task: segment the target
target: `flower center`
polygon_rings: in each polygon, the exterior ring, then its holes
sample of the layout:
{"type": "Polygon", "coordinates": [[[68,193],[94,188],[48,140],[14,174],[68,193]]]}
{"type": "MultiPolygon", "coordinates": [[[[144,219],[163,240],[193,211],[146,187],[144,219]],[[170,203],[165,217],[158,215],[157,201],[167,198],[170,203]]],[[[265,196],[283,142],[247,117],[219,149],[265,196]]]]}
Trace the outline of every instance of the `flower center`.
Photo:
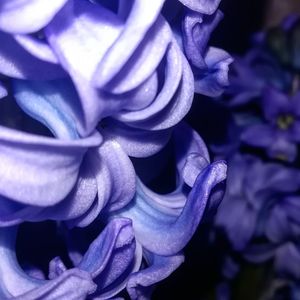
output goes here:
{"type": "Polygon", "coordinates": [[[293,116],[289,114],[284,114],[286,115],[282,115],[278,116],[277,120],[277,124],[278,128],[282,129],[283,130],[287,130],[294,122],[294,118],[293,116]]]}

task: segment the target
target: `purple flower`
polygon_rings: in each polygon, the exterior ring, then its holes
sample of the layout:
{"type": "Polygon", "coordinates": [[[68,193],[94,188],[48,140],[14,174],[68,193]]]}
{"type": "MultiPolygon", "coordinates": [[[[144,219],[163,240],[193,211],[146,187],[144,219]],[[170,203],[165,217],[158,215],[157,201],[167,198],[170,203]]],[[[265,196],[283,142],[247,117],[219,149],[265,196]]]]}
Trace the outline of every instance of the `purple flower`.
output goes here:
{"type": "Polygon", "coordinates": [[[0,272],[2,276],[0,293],[3,299],[35,299],[85,299],[89,294],[94,299],[100,297],[103,299],[109,299],[120,291],[126,284],[126,279],[129,274],[139,269],[141,261],[141,252],[136,246],[130,220],[126,219],[115,219],[109,223],[98,237],[89,246],[87,251],[81,256],[79,251],[76,256],[74,249],[70,250],[70,254],[75,268],[67,270],[60,258],[56,257],[49,264],[49,279],[38,279],[29,275],[22,269],[17,260],[15,254],[15,239],[17,228],[13,227],[5,228],[1,229],[1,247],[2,259],[0,263],[0,272]]]}
{"type": "Polygon", "coordinates": [[[264,116],[267,123],[254,125],[250,126],[242,135],[242,140],[248,144],[253,146],[265,148],[269,156],[273,158],[281,158],[285,160],[291,161],[295,160],[297,153],[297,144],[300,140],[300,96],[299,92],[292,96],[288,96],[273,88],[267,88],[264,93],[261,104],[264,116]]]}
{"type": "Polygon", "coordinates": [[[246,56],[240,57],[235,56],[231,72],[229,72],[229,76],[230,84],[226,92],[230,97],[228,104],[234,106],[242,105],[260,98],[263,94],[264,89],[267,87],[274,87],[282,91],[286,91],[291,86],[291,75],[283,69],[275,59],[267,52],[259,48],[254,47],[249,51],[244,55],[246,56]]]}
{"type": "Polygon", "coordinates": [[[226,176],[226,166],[224,162],[220,161],[209,164],[209,159],[206,147],[200,137],[187,126],[179,126],[174,133],[174,143],[176,148],[178,180],[177,185],[174,191],[164,195],[157,194],[150,190],[139,180],[137,184],[137,191],[134,199],[120,211],[116,211],[112,216],[119,216],[128,218],[132,220],[137,243],[143,247],[144,254],[148,263],[149,267],[143,271],[131,276],[128,283],[128,291],[133,299],[138,299],[139,293],[143,293],[142,287],[146,287],[166,277],[171,272],[176,269],[182,261],[181,252],[194,233],[205,211],[212,190],[216,185],[224,180],[226,176]]]}
{"type": "Polygon", "coordinates": [[[228,182],[226,193],[218,211],[216,219],[216,224],[225,230],[234,250],[243,251],[255,236],[264,234],[265,228],[261,229],[262,223],[269,217],[270,211],[270,203],[276,202],[283,195],[288,193],[297,191],[299,187],[299,174],[298,170],[286,168],[278,164],[269,163],[267,164],[252,156],[246,156],[236,155],[229,161],[228,182]]]}
{"type": "Polygon", "coordinates": [[[213,47],[208,47],[207,45],[211,34],[222,18],[223,14],[219,11],[217,11],[213,14],[209,16],[196,12],[187,10],[184,18],[182,27],[183,33],[183,43],[185,52],[189,61],[190,61],[195,78],[195,92],[198,93],[213,97],[219,96],[229,84],[228,79],[228,69],[233,60],[228,53],[220,49],[213,47]]]}

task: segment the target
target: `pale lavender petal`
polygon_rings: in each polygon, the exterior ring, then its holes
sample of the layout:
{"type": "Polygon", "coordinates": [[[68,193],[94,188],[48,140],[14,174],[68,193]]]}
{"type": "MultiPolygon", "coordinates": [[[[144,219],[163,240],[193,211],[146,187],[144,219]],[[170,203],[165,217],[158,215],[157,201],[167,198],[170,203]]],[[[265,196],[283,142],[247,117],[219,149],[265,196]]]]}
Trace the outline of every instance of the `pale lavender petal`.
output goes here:
{"type": "Polygon", "coordinates": [[[198,225],[204,212],[209,196],[211,189],[217,184],[225,179],[226,175],[226,165],[222,162],[216,162],[203,169],[198,176],[194,186],[182,207],[182,212],[178,215],[170,214],[170,210],[166,206],[158,205],[159,201],[171,202],[178,202],[177,197],[185,201],[185,196],[181,194],[172,193],[168,195],[158,195],[151,191],[139,182],[137,189],[137,194],[131,205],[119,213],[122,216],[127,217],[132,219],[137,241],[141,243],[143,247],[152,252],[159,255],[171,255],[179,252],[185,246],[192,236],[198,225]],[[156,202],[155,198],[161,199],[156,202]]]}
{"type": "Polygon", "coordinates": [[[131,272],[135,272],[140,267],[141,261],[141,252],[139,248],[137,253],[136,250],[136,245],[131,220],[127,219],[117,218],[111,221],[105,228],[98,238],[94,240],[80,262],[78,268],[89,272],[97,285],[97,290],[93,296],[105,299],[112,297],[125,287],[127,279],[131,272]]]}
{"type": "Polygon", "coordinates": [[[46,219],[59,220],[65,221],[78,218],[82,216],[93,206],[93,202],[96,201],[97,193],[98,191],[97,186],[97,182],[93,172],[91,169],[90,164],[87,157],[85,157],[82,162],[80,168],[77,182],[71,191],[66,198],[54,206],[48,207],[41,211],[37,214],[33,215],[30,219],[32,221],[42,221],[46,219]]]}
{"type": "Polygon", "coordinates": [[[67,4],[57,15],[45,30],[46,36],[63,66],[70,73],[72,78],[77,74],[89,81],[95,72],[98,65],[107,50],[113,43],[120,33],[122,28],[122,23],[113,13],[100,5],[96,5],[88,1],[79,1],[69,0],[67,4]]]}
{"type": "Polygon", "coordinates": [[[45,43],[45,42],[33,37],[30,35],[24,35],[18,34],[13,36],[16,41],[26,50],[32,55],[41,60],[43,60],[50,63],[57,64],[59,63],[57,58],[55,54],[49,45],[45,43]]]}
{"type": "Polygon", "coordinates": [[[64,199],[73,187],[76,182],[81,161],[83,156],[89,147],[94,147],[100,144],[102,139],[98,133],[85,139],[70,141],[63,141],[50,138],[32,135],[1,127],[0,130],[0,162],[0,194],[4,196],[25,204],[41,206],[46,206],[53,205],[64,199]]]}
{"type": "Polygon", "coordinates": [[[186,55],[188,59],[194,67],[202,69],[206,69],[206,65],[204,60],[204,56],[207,50],[207,46],[210,36],[212,32],[220,21],[224,15],[219,11],[211,16],[204,16],[201,14],[191,11],[187,11],[185,15],[182,28],[183,30],[183,44],[186,55]]]}
{"type": "Polygon", "coordinates": [[[35,32],[43,28],[64,5],[68,0],[53,0],[49,1],[39,0],[3,0],[0,4],[0,29],[12,33],[26,33],[35,32]]]}
{"type": "Polygon", "coordinates": [[[44,124],[57,137],[63,139],[75,139],[79,138],[78,133],[78,128],[82,127],[82,112],[80,109],[80,101],[73,86],[70,81],[66,80],[44,81],[40,82],[36,81],[28,81],[14,80],[13,83],[15,99],[21,108],[30,116],[44,124]]]}
{"type": "Polygon", "coordinates": [[[216,10],[218,7],[221,0],[179,0],[182,4],[186,6],[190,9],[204,14],[213,14],[216,10]]]}
{"type": "Polygon", "coordinates": [[[111,136],[111,138],[116,140],[122,147],[125,152],[130,156],[135,157],[147,157],[153,155],[161,150],[166,144],[170,138],[171,134],[171,129],[164,130],[160,131],[150,131],[139,129],[133,128],[114,121],[109,121],[106,125],[104,129],[107,135],[111,136]]]}
{"type": "MultiPolygon", "coordinates": [[[[119,72],[115,75],[114,79],[109,82],[109,84],[105,86],[105,90],[109,90],[110,92],[118,94],[127,92],[137,87],[153,74],[162,60],[172,39],[172,32],[166,21],[160,16],[148,32],[141,43],[136,50],[133,55],[119,72]]],[[[99,74],[95,73],[94,80],[95,84],[97,85],[99,74]]],[[[123,53],[119,56],[122,57],[123,53]]]]}
{"type": "Polygon", "coordinates": [[[5,33],[0,32],[0,40],[1,44],[0,53],[0,72],[1,74],[15,78],[35,80],[46,80],[66,77],[66,74],[60,66],[55,64],[50,63],[43,61],[32,55],[28,52],[11,36],[5,33]]]}
{"type": "Polygon", "coordinates": [[[8,299],[19,300],[55,300],[59,299],[64,300],[81,300],[86,299],[86,297],[94,292],[96,288],[96,286],[93,282],[90,274],[81,270],[77,269],[72,269],[65,272],[60,276],[55,279],[49,281],[39,287],[19,296],[8,299]]]}
{"type": "Polygon", "coordinates": [[[203,74],[200,73],[199,75],[195,74],[195,92],[208,96],[212,97],[216,97],[221,95],[226,87],[229,85],[228,74],[229,66],[233,60],[229,54],[223,50],[214,47],[210,47],[207,52],[204,58],[207,66],[207,70],[203,72],[203,74]]]}
{"type": "Polygon", "coordinates": [[[121,113],[115,116],[114,117],[121,121],[126,123],[133,127],[155,130],[162,130],[175,125],[186,115],[190,108],[193,100],[194,90],[193,76],[189,65],[175,41],[174,42],[169,49],[167,56],[166,76],[165,81],[161,90],[154,101],[144,109],[137,111],[132,111],[121,113]]]}
{"type": "Polygon", "coordinates": [[[132,300],[145,300],[150,298],[145,292],[150,289],[152,285],[161,281],[166,278],[180,266],[184,261],[184,257],[181,253],[173,256],[159,256],[151,253],[145,250],[146,259],[149,266],[144,269],[132,274],[129,278],[127,285],[127,290],[132,300]]]}
{"type": "Polygon", "coordinates": [[[90,150],[89,154],[90,168],[93,172],[97,182],[98,188],[98,200],[102,207],[106,204],[106,210],[111,211],[122,208],[133,198],[135,193],[136,175],[131,161],[126,153],[118,143],[112,139],[107,138],[101,146],[94,150],[90,150]]]}
{"type": "Polygon", "coordinates": [[[124,25],[124,28],[120,35],[106,54],[97,68],[97,71],[95,75],[95,80],[97,80],[97,86],[101,87],[107,84],[122,68],[124,66],[140,44],[144,38],[147,32],[153,25],[157,18],[165,1],[166,0],[155,0],[150,2],[141,0],[134,0],[132,7],[124,25]]]}

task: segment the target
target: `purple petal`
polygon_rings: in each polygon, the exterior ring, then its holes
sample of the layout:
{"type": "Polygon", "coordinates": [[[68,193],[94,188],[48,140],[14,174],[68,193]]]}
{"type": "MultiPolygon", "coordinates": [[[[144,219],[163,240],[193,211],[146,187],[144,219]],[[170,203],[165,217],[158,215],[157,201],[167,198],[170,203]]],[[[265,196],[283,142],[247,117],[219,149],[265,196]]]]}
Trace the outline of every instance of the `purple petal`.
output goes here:
{"type": "Polygon", "coordinates": [[[292,162],[296,159],[298,150],[297,149],[297,145],[294,143],[287,140],[286,140],[284,136],[278,136],[273,142],[269,149],[267,149],[267,154],[272,158],[278,158],[285,161],[292,162]]]}
{"type": "Polygon", "coordinates": [[[300,254],[299,250],[296,245],[291,242],[285,244],[278,249],[276,254],[275,265],[276,271],[283,275],[293,276],[291,277],[298,279],[300,278],[300,271],[298,265],[299,267],[300,261],[300,254]]]}
{"type": "Polygon", "coordinates": [[[22,109],[30,116],[44,124],[47,128],[51,130],[56,137],[63,139],[78,139],[78,127],[82,127],[82,113],[80,109],[80,101],[72,84],[68,80],[45,81],[40,82],[34,81],[29,81],[13,80],[14,90],[14,95],[17,102],[22,109]]]}
{"type": "Polygon", "coordinates": [[[54,64],[43,61],[32,55],[28,52],[11,36],[5,33],[0,32],[0,40],[1,44],[0,53],[0,72],[4,75],[16,78],[34,80],[46,80],[66,77],[66,74],[59,65],[54,64]]]}
{"type": "Polygon", "coordinates": [[[96,288],[89,273],[76,269],[72,269],[65,272],[60,276],[55,279],[51,280],[39,287],[19,296],[10,299],[19,300],[54,300],[58,299],[65,300],[79,300],[86,299],[86,297],[94,292],[96,288]]]}
{"type": "Polygon", "coordinates": [[[116,294],[126,286],[127,278],[131,272],[135,272],[139,269],[141,262],[141,253],[140,249],[135,253],[136,247],[132,225],[130,220],[117,218],[110,222],[99,236],[89,247],[78,266],[81,269],[89,272],[96,283],[98,287],[94,295],[106,299],[111,297],[116,294]]]}
{"type": "Polygon", "coordinates": [[[42,137],[23,133],[0,126],[0,139],[1,143],[0,150],[0,194],[4,196],[25,204],[41,206],[46,206],[53,205],[64,199],[73,187],[76,182],[81,161],[83,156],[89,147],[95,147],[101,143],[101,139],[100,135],[95,133],[93,136],[77,141],[62,141],[50,138],[42,137]]]}
{"type": "Polygon", "coordinates": [[[0,29],[7,32],[12,33],[30,33],[35,32],[43,28],[54,16],[64,5],[68,0],[54,0],[46,2],[42,0],[30,0],[26,1],[20,0],[3,0],[0,4],[0,11],[1,15],[0,22],[0,29]]]}
{"type": "Polygon", "coordinates": [[[20,267],[17,261],[14,248],[17,228],[15,227],[10,227],[5,229],[1,229],[0,236],[0,249],[1,253],[0,270],[2,280],[1,291],[7,297],[11,299],[21,300],[44,299],[54,300],[55,299],[69,299],[80,300],[95,291],[96,287],[89,273],[76,269],[69,270],[65,272],[60,276],[53,280],[47,281],[33,278],[27,275],[20,267]]]}
{"type": "Polygon", "coordinates": [[[242,134],[241,139],[246,143],[252,146],[262,147],[265,148],[270,147],[273,142],[274,142],[275,131],[271,126],[262,124],[256,124],[258,125],[253,125],[248,127],[242,134]]]}
{"type": "Polygon", "coordinates": [[[70,73],[72,77],[78,74],[85,79],[90,81],[100,61],[103,57],[106,51],[112,44],[118,36],[122,28],[122,23],[111,11],[107,10],[100,5],[96,5],[88,1],[77,1],[69,0],[67,4],[56,16],[46,29],[46,36],[63,66],[70,73]]]}
{"type": "Polygon", "coordinates": [[[65,221],[67,220],[76,219],[84,215],[92,206],[97,196],[97,182],[92,171],[89,163],[87,157],[85,157],[82,162],[80,168],[77,181],[75,185],[71,191],[66,198],[57,204],[53,206],[46,208],[42,211],[30,218],[31,221],[42,221],[46,219],[59,220],[65,221]]]}
{"type": "Polygon", "coordinates": [[[141,243],[143,247],[152,252],[159,255],[171,255],[179,252],[185,246],[192,236],[198,225],[204,212],[209,195],[212,188],[226,177],[226,165],[222,162],[215,162],[203,170],[198,176],[193,188],[185,202],[185,196],[179,193],[173,193],[169,195],[159,195],[154,193],[148,189],[139,182],[137,189],[137,194],[132,204],[127,208],[123,209],[119,214],[133,220],[133,225],[136,235],[137,240],[141,243]],[[167,207],[167,202],[171,205],[176,202],[185,203],[182,207],[182,211],[180,215],[175,215],[170,212],[173,210],[167,207]]]}
{"type": "Polygon", "coordinates": [[[276,120],[276,119],[280,114],[287,113],[289,108],[289,100],[288,96],[274,88],[269,87],[264,90],[264,92],[262,102],[264,113],[267,120],[272,121],[276,120]]]}
{"type": "Polygon", "coordinates": [[[212,16],[204,16],[201,14],[187,10],[183,23],[183,44],[186,55],[188,59],[192,64],[195,68],[205,69],[206,65],[204,61],[204,57],[209,39],[212,32],[223,17],[223,14],[219,11],[212,16]]]}
{"type": "Polygon", "coordinates": [[[204,14],[213,14],[216,10],[218,7],[221,0],[179,0],[182,4],[186,6],[190,9],[204,14]]]}
{"type": "Polygon", "coordinates": [[[286,214],[281,205],[276,205],[273,209],[268,217],[266,221],[266,236],[274,243],[278,243],[283,242],[290,237],[290,229],[288,219],[286,214]]]}
{"type": "Polygon", "coordinates": [[[150,3],[140,0],[134,0],[123,30],[107,53],[105,55],[99,66],[97,66],[97,71],[95,75],[95,80],[97,80],[97,86],[101,87],[108,83],[114,76],[116,76],[141,43],[150,27],[154,24],[160,12],[165,0],[155,0],[150,3]]]}
{"type": "Polygon", "coordinates": [[[189,65],[175,41],[174,40],[167,54],[166,77],[162,88],[154,101],[147,107],[141,110],[121,113],[115,116],[117,119],[128,124],[133,127],[154,130],[163,130],[175,125],[186,115],[190,108],[192,103],[194,92],[193,76],[189,65]]]}
{"type": "MultiPolygon", "coordinates": [[[[105,90],[109,90],[110,92],[118,94],[127,92],[137,87],[153,74],[162,60],[172,39],[172,32],[166,21],[160,16],[148,32],[132,56],[124,66],[105,87],[105,90]]],[[[94,78],[95,86],[97,83],[101,75],[96,72],[94,78]]],[[[122,54],[119,58],[123,56],[123,51],[122,54]]]]}
{"type": "Polygon", "coordinates": [[[145,295],[145,288],[149,288],[156,283],[166,278],[182,264],[184,260],[184,256],[182,254],[178,254],[173,256],[160,256],[153,254],[149,252],[146,252],[146,258],[149,266],[144,269],[132,274],[129,278],[127,285],[127,290],[132,300],[136,300],[149,299],[149,295],[145,295]]]}
{"type": "Polygon", "coordinates": [[[245,199],[229,197],[225,196],[219,207],[216,220],[217,225],[225,229],[227,235],[233,246],[234,250],[240,251],[244,249],[250,240],[253,236],[256,224],[257,216],[257,212],[250,206],[248,204],[245,199]]]}
{"type": "Polygon", "coordinates": [[[228,76],[229,65],[231,64],[233,60],[231,56],[226,52],[218,48],[210,47],[207,52],[205,56],[205,62],[207,66],[207,70],[203,74],[195,75],[195,92],[208,96],[212,97],[216,97],[221,95],[226,87],[229,85],[228,76]]]}
{"type": "Polygon", "coordinates": [[[136,157],[147,157],[152,155],[158,152],[165,146],[169,139],[171,134],[171,130],[170,129],[159,131],[151,131],[133,128],[114,121],[110,121],[105,125],[104,131],[121,145],[123,149],[129,156],[136,157]]]}
{"type": "Polygon", "coordinates": [[[96,150],[90,150],[89,157],[90,163],[90,167],[94,172],[98,187],[98,201],[107,206],[106,208],[109,212],[124,207],[133,198],[135,193],[136,175],[131,161],[128,156],[117,142],[112,139],[106,139],[102,145],[96,150]]]}
{"type": "Polygon", "coordinates": [[[50,63],[57,64],[59,63],[57,58],[55,54],[49,45],[42,41],[29,35],[24,35],[18,34],[20,35],[14,35],[15,40],[26,50],[32,55],[37,58],[41,60],[43,60],[50,63]]]}

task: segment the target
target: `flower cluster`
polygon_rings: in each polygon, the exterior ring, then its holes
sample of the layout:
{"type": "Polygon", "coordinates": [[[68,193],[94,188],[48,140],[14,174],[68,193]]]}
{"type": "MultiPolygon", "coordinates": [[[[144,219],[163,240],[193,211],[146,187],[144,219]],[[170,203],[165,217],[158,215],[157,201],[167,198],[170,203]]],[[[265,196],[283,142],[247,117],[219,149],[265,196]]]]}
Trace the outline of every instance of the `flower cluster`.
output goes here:
{"type": "MultiPolygon", "coordinates": [[[[207,149],[201,138],[182,120],[190,109],[195,92],[211,96],[218,96],[228,84],[227,71],[232,59],[225,51],[208,45],[210,35],[222,17],[218,7],[220,0],[156,0],[152,1],[92,0],[3,0],[0,4],[0,94],[1,98],[0,139],[0,275],[0,299],[111,299],[125,288],[132,299],[147,299],[154,284],[169,276],[183,261],[183,249],[194,233],[205,211],[212,189],[226,178],[226,164],[222,161],[210,163],[207,149]],[[63,251],[56,251],[44,267],[38,264],[33,254],[25,256],[26,250],[38,241],[33,229],[25,230],[27,224],[34,224],[33,228],[45,228],[43,235],[47,236],[51,232],[45,222],[52,222],[56,238],[61,241],[63,251]],[[160,176],[168,163],[173,164],[176,180],[173,190],[163,194],[154,191],[153,181],[163,180],[160,176]],[[26,246],[19,241],[26,239],[26,246]]],[[[42,256],[46,249],[40,249],[38,256],[42,256]]]]}
{"type": "MultiPolygon", "coordinates": [[[[269,272],[265,281],[265,295],[256,296],[265,299],[276,299],[276,293],[288,287],[289,296],[285,295],[282,299],[299,299],[300,225],[299,221],[300,211],[300,178],[298,145],[300,140],[300,121],[299,117],[300,101],[299,70],[299,16],[289,16],[280,27],[271,29],[255,36],[253,48],[244,56],[236,59],[232,69],[231,84],[221,105],[230,115],[225,143],[213,145],[212,149],[218,157],[228,159],[227,189],[215,219],[215,227],[225,235],[230,246],[224,260],[223,273],[226,279],[235,280],[248,262],[259,264],[272,261],[267,268],[269,272]]],[[[220,285],[220,299],[231,299],[228,283],[220,285]]]]}

